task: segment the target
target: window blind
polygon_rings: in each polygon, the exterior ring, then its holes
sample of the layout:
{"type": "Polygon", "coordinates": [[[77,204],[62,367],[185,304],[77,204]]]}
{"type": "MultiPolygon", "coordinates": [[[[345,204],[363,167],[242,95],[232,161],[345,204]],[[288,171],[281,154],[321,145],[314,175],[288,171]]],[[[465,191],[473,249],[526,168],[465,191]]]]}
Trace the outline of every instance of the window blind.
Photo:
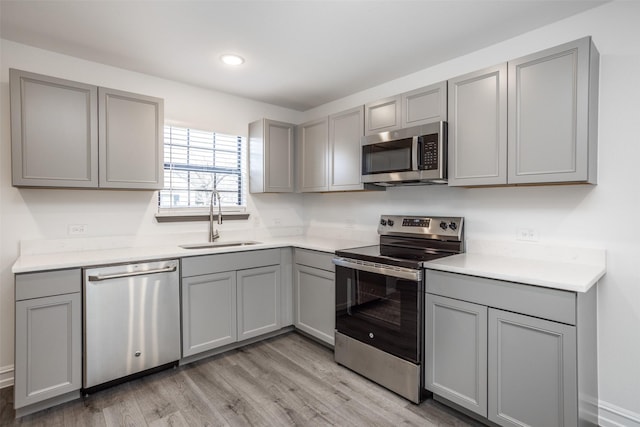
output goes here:
{"type": "MultiPolygon", "coordinates": [[[[245,206],[242,169],[244,138],[240,136],[228,135],[213,132],[168,126],[164,127],[164,189],[159,192],[159,210],[170,210],[198,208],[209,208],[212,189],[217,190],[220,194],[222,207],[240,207],[245,206]]],[[[213,205],[217,205],[216,199],[213,205]]]]}

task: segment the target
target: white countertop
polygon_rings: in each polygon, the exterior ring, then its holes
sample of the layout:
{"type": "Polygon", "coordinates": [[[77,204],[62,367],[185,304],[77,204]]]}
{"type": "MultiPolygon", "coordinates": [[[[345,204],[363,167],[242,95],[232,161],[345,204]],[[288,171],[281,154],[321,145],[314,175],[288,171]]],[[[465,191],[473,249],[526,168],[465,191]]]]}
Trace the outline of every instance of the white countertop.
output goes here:
{"type": "MultiPolygon", "coordinates": [[[[236,252],[285,247],[295,247],[332,253],[338,249],[370,245],[372,242],[325,238],[309,236],[290,236],[265,239],[257,244],[244,246],[196,249],[185,249],[176,244],[139,246],[91,250],[66,251],[21,255],[14,264],[12,268],[12,273],[25,273],[29,272],[84,267],[161,259],[176,258],[221,253],[236,252]]],[[[224,239],[218,243],[224,243],[224,239]]]]}
{"type": "Polygon", "coordinates": [[[425,267],[429,269],[527,284],[577,292],[586,292],[606,273],[605,250],[536,245],[489,242],[476,242],[470,241],[467,245],[467,253],[447,257],[428,262],[425,267]]]}

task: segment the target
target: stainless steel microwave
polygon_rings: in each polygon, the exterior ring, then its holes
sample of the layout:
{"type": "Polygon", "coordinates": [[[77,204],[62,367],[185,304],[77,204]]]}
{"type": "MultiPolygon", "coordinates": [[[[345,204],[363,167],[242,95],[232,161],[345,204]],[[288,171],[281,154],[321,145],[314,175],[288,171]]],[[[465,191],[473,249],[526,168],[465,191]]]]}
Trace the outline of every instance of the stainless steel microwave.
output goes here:
{"type": "Polygon", "coordinates": [[[376,184],[384,186],[417,184],[447,184],[447,122],[435,122],[428,124],[361,137],[362,159],[362,182],[376,184]]]}

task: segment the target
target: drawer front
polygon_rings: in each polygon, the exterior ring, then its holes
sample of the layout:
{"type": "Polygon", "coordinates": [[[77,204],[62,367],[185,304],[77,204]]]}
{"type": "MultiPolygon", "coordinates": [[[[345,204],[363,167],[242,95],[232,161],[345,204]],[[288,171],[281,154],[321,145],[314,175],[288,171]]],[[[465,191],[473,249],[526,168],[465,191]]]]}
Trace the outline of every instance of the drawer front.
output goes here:
{"type": "Polygon", "coordinates": [[[547,288],[511,282],[432,270],[426,270],[426,289],[428,293],[439,295],[533,316],[572,325],[576,325],[576,294],[573,292],[547,288]]]}
{"type": "Polygon", "coordinates": [[[301,249],[295,249],[295,264],[304,265],[332,272],[335,271],[335,267],[331,260],[336,256],[332,253],[301,249]]]}
{"type": "Polygon", "coordinates": [[[66,270],[60,270],[31,273],[17,274],[15,277],[15,301],[72,293],[80,292],[82,285],[82,278],[81,269],[70,269],[66,270]]]}
{"type": "Polygon", "coordinates": [[[187,277],[229,271],[280,264],[280,249],[267,249],[265,250],[248,251],[189,257],[182,258],[182,277],[187,277]]]}

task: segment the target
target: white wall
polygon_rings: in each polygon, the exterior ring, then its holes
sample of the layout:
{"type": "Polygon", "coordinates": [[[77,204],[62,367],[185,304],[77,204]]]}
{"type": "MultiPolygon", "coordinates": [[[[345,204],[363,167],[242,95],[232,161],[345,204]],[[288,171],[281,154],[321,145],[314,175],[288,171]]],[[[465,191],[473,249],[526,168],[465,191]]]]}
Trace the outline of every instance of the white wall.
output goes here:
{"type": "MultiPolygon", "coordinates": [[[[13,277],[10,270],[18,255],[20,240],[55,239],[68,238],[67,229],[68,224],[87,224],[88,234],[81,237],[161,235],[179,233],[200,232],[204,241],[207,231],[207,224],[203,222],[157,224],[155,217],[158,192],[30,189],[11,188],[9,90],[9,68],[16,68],[87,83],[161,97],[165,99],[165,116],[168,123],[247,136],[248,122],[264,117],[289,122],[299,123],[299,112],[157,78],[42,50],[0,39],[0,304],[0,387],[11,382],[13,358],[13,304],[14,296],[13,277]]],[[[294,195],[249,195],[247,203],[252,218],[248,221],[227,221],[221,227],[221,233],[229,235],[238,229],[253,229],[278,223],[301,227],[303,223],[299,198],[294,195]]]]}
{"type": "Polygon", "coordinates": [[[607,252],[607,273],[599,286],[599,388],[604,425],[640,425],[640,230],[636,222],[640,213],[639,167],[640,151],[640,35],[640,3],[623,1],[611,3],[477,52],[365,91],[305,113],[306,120],[466,73],[591,34],[601,55],[599,118],[599,178],[597,187],[584,185],[466,189],[435,186],[392,188],[383,193],[308,194],[304,196],[304,217],[311,227],[346,226],[346,231],[373,228],[380,213],[465,215],[467,237],[514,240],[517,228],[531,228],[539,231],[540,242],[579,246],[605,248],[607,252]]]}

